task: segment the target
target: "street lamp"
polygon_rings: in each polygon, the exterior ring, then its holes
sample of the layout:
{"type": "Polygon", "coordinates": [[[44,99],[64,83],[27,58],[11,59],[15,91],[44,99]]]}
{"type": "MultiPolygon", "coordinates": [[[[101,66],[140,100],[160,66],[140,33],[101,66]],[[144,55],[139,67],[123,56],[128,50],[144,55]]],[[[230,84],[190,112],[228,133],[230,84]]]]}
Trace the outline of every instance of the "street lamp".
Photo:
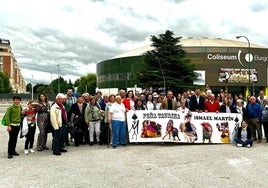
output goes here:
{"type": "Polygon", "coordinates": [[[31,89],[31,94],[32,96],[31,97],[33,101],[34,90],[33,85],[33,76],[32,74],[32,78],[31,89]]]}
{"type": "Polygon", "coordinates": [[[162,75],[163,79],[164,84],[163,82],[164,86],[164,92],[166,95],[166,82],[164,72],[162,68],[161,64],[158,58],[157,59],[162,75]]]}
{"type": "Polygon", "coordinates": [[[248,63],[248,91],[251,96],[251,90],[250,92],[251,88],[251,84],[250,75],[251,74],[250,67],[251,58],[250,49],[250,42],[248,38],[246,36],[242,35],[240,36],[236,36],[236,39],[245,38],[247,40],[248,44],[248,53],[245,57],[245,58],[248,63]]]}
{"type": "Polygon", "coordinates": [[[58,93],[60,93],[60,65],[59,64],[57,65],[58,69],[58,93]]]}

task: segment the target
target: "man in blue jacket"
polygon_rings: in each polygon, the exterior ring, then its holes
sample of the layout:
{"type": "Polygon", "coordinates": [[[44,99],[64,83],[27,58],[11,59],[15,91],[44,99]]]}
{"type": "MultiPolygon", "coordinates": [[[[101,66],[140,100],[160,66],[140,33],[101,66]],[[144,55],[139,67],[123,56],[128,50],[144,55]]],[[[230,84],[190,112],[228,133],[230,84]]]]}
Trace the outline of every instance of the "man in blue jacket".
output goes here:
{"type": "Polygon", "coordinates": [[[261,125],[262,109],[259,103],[256,102],[256,98],[255,96],[251,96],[249,100],[250,101],[249,106],[248,104],[246,111],[247,109],[249,125],[252,131],[252,135],[255,142],[256,141],[258,140],[258,143],[261,143],[262,141],[262,132],[261,125]],[[257,139],[256,135],[256,131],[257,131],[258,137],[257,139]]]}

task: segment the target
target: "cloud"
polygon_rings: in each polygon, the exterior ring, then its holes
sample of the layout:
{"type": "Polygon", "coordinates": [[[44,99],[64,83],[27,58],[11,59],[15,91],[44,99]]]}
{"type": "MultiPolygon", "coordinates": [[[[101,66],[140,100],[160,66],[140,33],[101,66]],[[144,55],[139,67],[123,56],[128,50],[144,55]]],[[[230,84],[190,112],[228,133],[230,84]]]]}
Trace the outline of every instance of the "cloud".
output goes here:
{"type": "Polygon", "coordinates": [[[58,65],[60,65],[60,75],[67,79],[75,79],[79,77],[96,71],[96,64],[115,56],[150,43],[149,39],[151,35],[157,35],[163,33],[167,30],[174,31],[176,36],[191,37],[207,37],[231,39],[235,39],[235,35],[247,35],[251,42],[265,46],[268,46],[268,41],[265,28],[268,2],[257,0],[227,0],[223,1],[205,0],[200,1],[192,0],[150,0],[146,1],[142,0],[131,1],[119,0],[77,0],[79,1],[53,0],[42,1],[28,0],[23,1],[15,0],[10,1],[1,1],[1,7],[6,7],[0,10],[1,15],[0,20],[0,38],[10,39],[12,49],[24,77],[27,82],[33,82],[32,77],[36,80],[41,81],[50,82],[52,78],[57,78],[58,72],[58,65]]]}

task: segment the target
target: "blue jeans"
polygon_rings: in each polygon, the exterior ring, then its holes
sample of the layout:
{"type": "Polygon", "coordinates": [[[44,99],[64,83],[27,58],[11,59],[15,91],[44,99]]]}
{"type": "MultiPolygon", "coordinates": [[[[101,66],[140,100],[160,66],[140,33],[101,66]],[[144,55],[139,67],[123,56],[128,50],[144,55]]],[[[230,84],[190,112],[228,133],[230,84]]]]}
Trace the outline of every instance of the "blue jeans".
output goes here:
{"type": "Polygon", "coordinates": [[[63,132],[64,131],[62,127],[61,127],[57,130],[53,130],[52,133],[53,138],[52,145],[53,151],[60,151],[58,150],[63,149],[64,145],[64,140],[65,140],[63,132]]]}
{"type": "Polygon", "coordinates": [[[235,137],[237,138],[234,139],[236,143],[241,144],[242,144],[243,148],[244,147],[249,144],[250,145],[252,146],[253,142],[253,140],[251,139],[246,140],[248,141],[243,141],[239,138],[235,137]]]}
{"type": "Polygon", "coordinates": [[[119,139],[119,144],[123,145],[124,143],[125,145],[125,141],[126,127],[126,123],[127,122],[123,121],[112,120],[112,124],[113,138],[112,144],[113,146],[117,146],[118,141],[119,139]]]}

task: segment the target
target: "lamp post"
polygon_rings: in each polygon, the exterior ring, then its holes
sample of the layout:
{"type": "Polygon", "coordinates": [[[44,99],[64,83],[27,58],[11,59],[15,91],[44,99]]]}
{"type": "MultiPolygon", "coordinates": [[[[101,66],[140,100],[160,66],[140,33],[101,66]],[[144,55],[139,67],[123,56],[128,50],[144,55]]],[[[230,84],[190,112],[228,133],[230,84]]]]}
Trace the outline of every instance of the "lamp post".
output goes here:
{"type": "Polygon", "coordinates": [[[164,92],[166,95],[166,82],[164,72],[162,68],[161,64],[158,58],[157,59],[162,75],[163,79],[164,84],[163,82],[164,86],[164,92]]]}
{"type": "Polygon", "coordinates": [[[248,38],[246,36],[242,35],[240,36],[236,36],[236,39],[245,38],[247,40],[248,44],[248,53],[245,57],[246,60],[248,64],[248,89],[250,96],[251,94],[251,84],[250,73],[251,75],[250,67],[250,63],[252,60],[251,61],[250,46],[250,42],[248,38]]]}
{"type": "Polygon", "coordinates": [[[58,69],[58,93],[60,93],[60,65],[59,64],[57,65],[58,69]]]}
{"type": "Polygon", "coordinates": [[[34,90],[33,86],[34,88],[33,83],[33,76],[32,74],[32,78],[31,89],[31,98],[33,101],[34,90]]]}

